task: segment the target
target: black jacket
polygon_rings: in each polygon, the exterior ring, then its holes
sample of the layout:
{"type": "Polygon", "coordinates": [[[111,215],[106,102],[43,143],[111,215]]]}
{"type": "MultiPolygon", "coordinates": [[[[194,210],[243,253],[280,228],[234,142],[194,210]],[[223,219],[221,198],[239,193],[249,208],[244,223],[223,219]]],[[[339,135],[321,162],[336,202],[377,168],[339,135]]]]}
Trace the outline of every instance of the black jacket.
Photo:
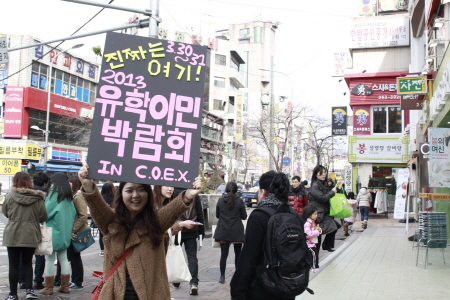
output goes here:
{"type": "Polygon", "coordinates": [[[236,242],[244,242],[244,227],[242,221],[246,219],[247,215],[244,203],[241,197],[234,197],[234,203],[233,208],[229,209],[227,203],[229,198],[228,194],[224,193],[217,203],[216,208],[216,217],[218,220],[217,227],[214,235],[214,239],[221,241],[236,242]]]}
{"type": "Polygon", "coordinates": [[[326,234],[334,231],[342,227],[335,221],[333,217],[329,216],[330,210],[330,204],[329,200],[336,194],[332,191],[328,191],[328,187],[324,183],[319,180],[315,180],[310,189],[308,196],[309,204],[313,205],[317,208],[318,212],[318,217],[316,221],[322,229],[322,234],[326,234]]]}
{"type": "MultiPolygon", "coordinates": [[[[205,229],[204,225],[199,225],[195,227],[193,227],[197,229],[187,232],[184,230],[182,230],[181,238],[182,240],[187,239],[197,239],[201,233],[205,239],[205,229]]],[[[194,211],[196,217],[194,221],[204,224],[204,218],[202,206],[200,197],[197,195],[193,201],[195,201],[194,206],[195,210],[194,211]]],[[[175,198],[179,195],[178,194],[187,189],[179,188],[175,188],[174,194],[174,198],[175,198]]],[[[186,220],[185,216],[184,214],[180,216],[179,220],[183,221],[186,220]]]]}
{"type": "Polygon", "coordinates": [[[279,300],[279,297],[275,298],[269,295],[259,283],[256,279],[257,278],[256,269],[263,261],[263,246],[269,219],[270,218],[266,213],[256,210],[251,213],[247,223],[245,239],[244,244],[235,273],[230,284],[231,300],[244,300],[248,299],[269,300],[279,300]]]}

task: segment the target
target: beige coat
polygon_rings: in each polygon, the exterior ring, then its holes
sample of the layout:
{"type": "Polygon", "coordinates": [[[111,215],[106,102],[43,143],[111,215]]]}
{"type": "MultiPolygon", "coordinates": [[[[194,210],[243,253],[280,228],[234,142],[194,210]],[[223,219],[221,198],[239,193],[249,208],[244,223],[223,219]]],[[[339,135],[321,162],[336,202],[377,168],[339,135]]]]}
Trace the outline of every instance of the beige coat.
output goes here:
{"type": "Polygon", "coordinates": [[[72,233],[76,233],[74,234],[80,233],[88,228],[89,228],[88,220],[88,216],[87,205],[85,200],[81,192],[81,190],[74,195],[73,200],[74,205],[76,210],[76,214],[72,231],[72,233]]]}
{"type": "MultiPolygon", "coordinates": [[[[165,261],[164,241],[158,247],[154,249],[150,238],[145,234],[143,229],[133,229],[129,236],[126,245],[124,245],[125,238],[125,229],[116,221],[114,212],[102,198],[97,189],[92,193],[82,193],[89,207],[96,224],[104,235],[103,241],[105,250],[103,270],[105,277],[127,249],[134,246],[132,251],[105,284],[100,295],[99,300],[121,300],[124,298],[126,282],[126,272],[128,271],[131,281],[140,300],[170,300],[170,292],[165,261]]],[[[167,231],[174,224],[181,214],[189,208],[183,201],[184,191],[166,206],[157,211],[158,219],[163,232],[167,231]]]]}

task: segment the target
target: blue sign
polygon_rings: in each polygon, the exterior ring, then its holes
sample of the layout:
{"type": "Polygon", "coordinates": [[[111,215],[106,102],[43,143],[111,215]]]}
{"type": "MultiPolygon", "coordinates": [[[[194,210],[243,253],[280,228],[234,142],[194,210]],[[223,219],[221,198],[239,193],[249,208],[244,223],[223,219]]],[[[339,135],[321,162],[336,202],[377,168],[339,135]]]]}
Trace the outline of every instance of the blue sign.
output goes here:
{"type": "Polygon", "coordinates": [[[285,166],[289,166],[291,162],[291,159],[288,157],[284,157],[283,160],[283,165],[285,166]]]}

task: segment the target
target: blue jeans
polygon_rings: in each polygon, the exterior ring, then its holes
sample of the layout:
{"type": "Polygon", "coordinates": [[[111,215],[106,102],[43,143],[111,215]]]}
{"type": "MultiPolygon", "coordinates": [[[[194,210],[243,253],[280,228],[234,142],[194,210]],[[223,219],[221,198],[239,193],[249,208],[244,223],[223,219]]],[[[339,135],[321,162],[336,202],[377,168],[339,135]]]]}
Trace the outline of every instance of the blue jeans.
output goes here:
{"type": "Polygon", "coordinates": [[[364,206],[360,206],[361,221],[367,221],[369,217],[369,207],[364,206]]]}

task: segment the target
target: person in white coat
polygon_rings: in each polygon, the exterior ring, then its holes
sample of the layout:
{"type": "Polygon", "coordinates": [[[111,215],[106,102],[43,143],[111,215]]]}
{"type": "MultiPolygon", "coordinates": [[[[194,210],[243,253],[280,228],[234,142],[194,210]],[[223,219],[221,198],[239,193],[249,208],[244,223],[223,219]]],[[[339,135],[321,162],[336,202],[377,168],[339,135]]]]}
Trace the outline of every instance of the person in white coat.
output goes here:
{"type": "Polygon", "coordinates": [[[369,215],[369,210],[370,204],[372,201],[372,197],[370,193],[368,191],[366,187],[362,187],[360,190],[356,200],[358,201],[358,203],[360,210],[362,224],[362,228],[366,230],[367,226],[369,215]]]}

